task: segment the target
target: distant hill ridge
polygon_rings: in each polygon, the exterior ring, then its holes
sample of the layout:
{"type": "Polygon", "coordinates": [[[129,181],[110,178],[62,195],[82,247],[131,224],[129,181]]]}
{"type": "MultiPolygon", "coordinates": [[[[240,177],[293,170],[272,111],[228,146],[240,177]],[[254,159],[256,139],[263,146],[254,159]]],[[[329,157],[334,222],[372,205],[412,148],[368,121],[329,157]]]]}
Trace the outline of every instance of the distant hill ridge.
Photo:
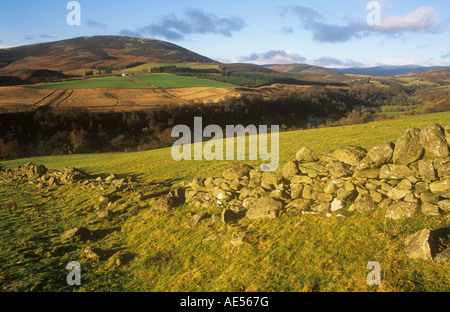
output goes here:
{"type": "Polygon", "coordinates": [[[213,60],[171,43],[153,39],[147,39],[118,36],[94,36],[92,37],[81,37],[59,41],[35,44],[4,49],[0,49],[0,73],[7,74],[26,69],[44,69],[60,71],[66,71],[84,68],[89,68],[94,65],[124,67],[139,63],[218,63],[213,60]]]}

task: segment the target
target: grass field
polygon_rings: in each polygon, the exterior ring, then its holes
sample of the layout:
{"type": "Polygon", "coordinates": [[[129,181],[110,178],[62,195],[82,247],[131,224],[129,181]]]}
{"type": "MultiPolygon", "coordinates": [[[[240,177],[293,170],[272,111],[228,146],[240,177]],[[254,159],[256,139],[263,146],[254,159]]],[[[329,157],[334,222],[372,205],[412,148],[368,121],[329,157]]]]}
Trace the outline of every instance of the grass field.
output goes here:
{"type": "Polygon", "coordinates": [[[141,75],[133,77],[117,77],[113,76],[107,77],[91,78],[83,80],[75,80],[59,82],[37,84],[30,86],[34,88],[62,90],[81,89],[107,88],[112,89],[140,89],[163,88],[184,88],[199,87],[222,88],[231,88],[235,87],[234,85],[208,80],[168,74],[149,74],[147,75],[141,75]]]}
{"type": "Polygon", "coordinates": [[[192,77],[180,76],[168,74],[151,74],[147,75],[140,75],[135,77],[136,79],[151,85],[161,88],[178,88],[185,87],[183,88],[192,87],[202,87],[225,88],[231,88],[235,87],[234,85],[223,83],[218,82],[210,80],[194,78],[192,77]]]}
{"type": "Polygon", "coordinates": [[[76,80],[60,82],[38,84],[30,87],[45,89],[67,90],[74,89],[87,89],[102,88],[135,89],[147,89],[152,87],[142,84],[138,83],[126,77],[102,77],[98,78],[93,78],[82,80],[76,80]]]}
{"type": "MultiPolygon", "coordinates": [[[[132,198],[166,188],[176,182],[197,177],[218,176],[234,162],[181,161],[177,163],[172,159],[169,148],[145,152],[96,154],[44,157],[0,162],[2,168],[12,168],[29,161],[55,169],[66,167],[77,167],[92,173],[115,173],[119,175],[133,175],[141,184],[136,188],[119,193],[121,199],[109,209],[118,210],[128,204],[127,212],[112,219],[96,219],[99,196],[106,194],[108,190],[94,189],[87,191],[80,186],[63,186],[38,190],[36,186],[18,181],[7,184],[0,182],[0,207],[13,207],[12,211],[0,209],[0,291],[7,291],[272,291],[450,291],[450,264],[411,260],[402,253],[406,236],[424,228],[436,228],[449,226],[448,218],[419,216],[401,221],[386,220],[381,208],[371,217],[356,215],[346,218],[331,218],[309,215],[282,215],[274,220],[251,222],[245,218],[236,223],[225,225],[219,222],[202,222],[193,228],[190,224],[190,213],[200,209],[187,206],[165,213],[146,213],[154,199],[136,201],[132,198]],[[107,250],[128,250],[136,256],[127,266],[115,267],[104,261],[95,262],[83,256],[86,247],[107,250]],[[92,230],[110,230],[104,238],[83,243],[59,244],[60,233],[75,226],[85,226],[92,230]],[[74,288],[67,286],[65,279],[68,272],[65,267],[69,261],[79,261],[82,268],[82,286],[74,288]],[[371,261],[379,261],[382,273],[381,286],[368,286],[366,264],[371,261]],[[248,239],[241,247],[230,244],[231,239],[242,235],[248,239]],[[217,238],[205,244],[203,240],[213,234],[217,238]]],[[[446,112],[352,126],[286,132],[280,134],[280,158],[282,163],[290,160],[301,147],[308,146],[318,153],[350,145],[357,145],[368,148],[385,141],[395,142],[401,130],[407,127],[422,128],[431,123],[450,124],[450,112],[446,112]]],[[[244,161],[255,166],[261,161],[244,161]]]]}

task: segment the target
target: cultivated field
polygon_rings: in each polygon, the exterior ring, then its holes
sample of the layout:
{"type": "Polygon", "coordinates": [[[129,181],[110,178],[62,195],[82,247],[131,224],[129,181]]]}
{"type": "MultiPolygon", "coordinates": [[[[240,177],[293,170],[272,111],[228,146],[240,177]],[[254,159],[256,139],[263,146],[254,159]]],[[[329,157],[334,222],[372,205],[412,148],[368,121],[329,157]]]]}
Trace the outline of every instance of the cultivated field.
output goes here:
{"type": "Polygon", "coordinates": [[[164,105],[177,105],[188,104],[192,101],[217,102],[228,96],[241,96],[231,85],[211,81],[170,75],[155,75],[156,79],[143,77],[144,82],[124,77],[108,77],[34,85],[30,87],[17,86],[11,87],[0,87],[0,113],[5,113],[31,111],[44,107],[55,108],[83,108],[93,112],[112,111],[132,111],[151,108],[164,105]],[[146,81],[150,81],[158,86],[149,85],[146,81]]]}

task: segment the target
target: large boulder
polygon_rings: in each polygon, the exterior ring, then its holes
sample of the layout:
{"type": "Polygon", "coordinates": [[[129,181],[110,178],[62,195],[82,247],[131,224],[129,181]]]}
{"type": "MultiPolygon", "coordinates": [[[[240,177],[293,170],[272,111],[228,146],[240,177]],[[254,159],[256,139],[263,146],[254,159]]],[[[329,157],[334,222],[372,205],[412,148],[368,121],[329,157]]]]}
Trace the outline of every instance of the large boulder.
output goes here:
{"type": "Polygon", "coordinates": [[[407,178],[416,175],[416,172],[412,169],[405,165],[384,165],[381,169],[379,177],[381,179],[392,179],[399,180],[407,178]]]}
{"type": "Polygon", "coordinates": [[[377,208],[375,203],[371,197],[369,196],[359,196],[355,201],[353,208],[354,209],[360,213],[365,214],[369,214],[371,213],[377,208]]]}
{"type": "Polygon", "coordinates": [[[240,164],[232,167],[228,169],[223,172],[223,177],[228,180],[240,179],[244,177],[244,176],[249,177],[249,173],[254,168],[250,166],[245,164],[240,164]]]}
{"type": "Polygon", "coordinates": [[[388,208],[386,212],[386,217],[390,219],[397,220],[404,219],[412,217],[414,213],[418,210],[419,206],[420,205],[416,203],[404,202],[403,201],[397,203],[391,204],[388,208]]]}
{"type": "Polygon", "coordinates": [[[349,165],[353,166],[357,166],[359,161],[365,157],[367,153],[368,152],[364,149],[360,147],[354,146],[347,146],[347,147],[336,150],[332,153],[332,156],[336,158],[338,160],[349,165]]]}
{"type": "Polygon", "coordinates": [[[278,216],[280,212],[283,207],[283,203],[273,198],[267,197],[262,197],[253,202],[253,204],[247,212],[246,215],[250,220],[266,218],[274,219],[278,216]]]}
{"type": "Polygon", "coordinates": [[[392,161],[394,152],[395,146],[392,142],[386,142],[378,145],[374,147],[369,150],[367,156],[371,159],[375,166],[379,166],[390,163],[392,161]]]}
{"type": "Polygon", "coordinates": [[[447,142],[446,136],[443,128],[438,124],[432,124],[424,128],[420,133],[420,142],[423,148],[428,152],[437,157],[445,157],[449,156],[449,148],[447,142]]]}
{"type": "Polygon", "coordinates": [[[313,162],[318,160],[318,158],[316,154],[309,148],[307,147],[303,147],[297,152],[295,157],[298,162],[313,162]]]}
{"type": "Polygon", "coordinates": [[[421,130],[416,128],[407,128],[402,131],[397,140],[395,147],[393,156],[393,160],[394,164],[403,165],[407,165],[411,163],[420,159],[424,151],[422,146],[420,143],[420,136],[421,130]]]}
{"type": "Polygon", "coordinates": [[[431,232],[429,229],[424,229],[408,236],[406,239],[404,244],[405,248],[405,252],[408,257],[413,259],[424,260],[432,260],[431,249],[429,244],[429,240],[431,232]]]}

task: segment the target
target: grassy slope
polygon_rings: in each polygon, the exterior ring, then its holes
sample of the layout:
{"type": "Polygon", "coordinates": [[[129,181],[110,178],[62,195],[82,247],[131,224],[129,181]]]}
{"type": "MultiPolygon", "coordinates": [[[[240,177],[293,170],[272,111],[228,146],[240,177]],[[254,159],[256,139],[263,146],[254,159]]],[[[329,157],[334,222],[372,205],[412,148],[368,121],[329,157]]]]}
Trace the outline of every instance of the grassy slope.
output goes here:
{"type": "MultiPolygon", "coordinates": [[[[8,214],[4,208],[0,212],[0,262],[3,290],[74,290],[65,285],[65,264],[76,259],[81,263],[83,272],[80,290],[195,291],[449,291],[450,280],[449,265],[407,259],[402,252],[403,242],[407,235],[426,227],[435,228],[449,225],[449,219],[416,217],[403,221],[386,220],[381,209],[370,218],[357,215],[347,218],[328,218],[304,215],[284,215],[273,221],[250,222],[244,219],[235,224],[227,225],[205,221],[194,227],[190,226],[188,213],[199,209],[185,206],[165,214],[146,214],[144,209],[152,204],[151,200],[132,204],[128,211],[134,216],[129,218],[122,215],[110,221],[104,220],[92,223],[98,196],[105,192],[97,189],[88,192],[64,186],[37,192],[34,185],[12,183],[0,188],[0,204],[17,201],[17,211],[8,214]],[[125,268],[112,269],[104,262],[95,263],[84,258],[82,250],[87,246],[110,250],[126,248],[136,254],[135,259],[125,268]],[[78,245],[62,245],[58,243],[59,235],[69,227],[87,225],[91,230],[121,227],[121,231],[113,231],[102,239],[78,245]],[[379,287],[369,287],[366,282],[366,266],[369,261],[378,261],[381,265],[383,284],[379,287]],[[230,239],[245,234],[247,242],[240,247],[231,246],[230,239]],[[203,238],[217,232],[218,238],[208,243],[202,243],[203,238]]],[[[123,200],[163,188],[178,180],[218,175],[231,163],[219,162],[172,161],[169,148],[149,152],[59,156],[1,162],[2,167],[11,168],[28,161],[43,164],[52,169],[73,166],[97,173],[136,174],[139,180],[145,182],[141,188],[121,193],[123,200]]],[[[348,145],[357,145],[368,148],[384,141],[394,141],[404,127],[423,127],[433,122],[450,125],[450,112],[353,126],[281,133],[280,138],[281,161],[285,162],[293,157],[298,149],[306,145],[319,153],[348,145]]]]}
{"type": "Polygon", "coordinates": [[[232,88],[236,86],[232,85],[211,80],[201,79],[190,77],[180,76],[168,74],[151,74],[149,75],[142,75],[136,76],[136,79],[155,86],[162,88],[169,88],[192,87],[203,87],[226,88],[232,88]]]}

